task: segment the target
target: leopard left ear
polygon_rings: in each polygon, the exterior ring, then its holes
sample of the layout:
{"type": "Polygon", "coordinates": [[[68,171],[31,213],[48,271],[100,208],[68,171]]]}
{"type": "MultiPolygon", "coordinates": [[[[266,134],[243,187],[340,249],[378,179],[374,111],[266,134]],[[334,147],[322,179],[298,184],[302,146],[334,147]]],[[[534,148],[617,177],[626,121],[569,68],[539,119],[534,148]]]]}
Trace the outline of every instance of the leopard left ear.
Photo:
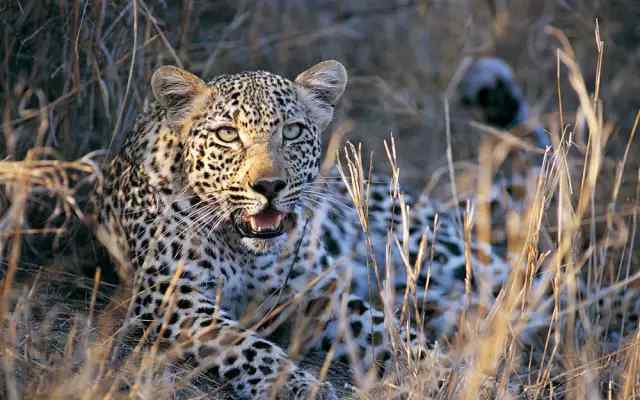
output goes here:
{"type": "Polygon", "coordinates": [[[167,111],[169,122],[174,125],[179,125],[192,110],[194,101],[209,90],[208,86],[199,78],[193,74],[177,67],[173,66],[162,66],[155,71],[151,79],[151,84],[153,93],[156,99],[167,111]]]}
{"type": "Polygon", "coordinates": [[[335,106],[338,101],[344,92],[348,80],[346,68],[340,62],[333,60],[328,60],[319,63],[301,73],[296,77],[295,82],[310,91],[313,96],[318,100],[326,102],[328,105],[335,106]]]}
{"type": "Polygon", "coordinates": [[[316,122],[322,131],[325,129],[332,120],[334,107],[344,92],[347,82],[347,72],[343,65],[337,61],[333,60],[321,62],[298,75],[295,81],[298,87],[298,91],[299,99],[305,104],[310,115],[316,122]]]}

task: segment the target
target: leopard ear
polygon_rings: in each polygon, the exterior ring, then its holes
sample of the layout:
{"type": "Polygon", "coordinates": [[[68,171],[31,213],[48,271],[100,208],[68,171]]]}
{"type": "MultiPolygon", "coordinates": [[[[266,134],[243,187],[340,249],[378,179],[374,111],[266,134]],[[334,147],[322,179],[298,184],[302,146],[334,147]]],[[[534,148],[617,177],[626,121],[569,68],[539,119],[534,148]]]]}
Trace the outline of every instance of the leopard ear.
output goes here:
{"type": "Polygon", "coordinates": [[[173,66],[162,66],[155,71],[151,79],[151,84],[153,93],[156,99],[167,111],[170,123],[174,124],[178,124],[191,112],[194,101],[202,94],[206,93],[209,89],[205,82],[193,74],[177,67],[173,66]]]}
{"type": "Polygon", "coordinates": [[[297,91],[300,100],[305,104],[310,115],[317,123],[321,130],[325,129],[332,120],[334,107],[344,92],[347,81],[347,72],[343,65],[337,61],[330,60],[321,62],[298,75],[295,81],[298,87],[297,91]]]}
{"type": "Polygon", "coordinates": [[[335,106],[338,101],[344,92],[347,82],[347,72],[345,68],[340,62],[333,60],[328,60],[319,63],[301,73],[296,77],[295,82],[310,91],[316,100],[324,101],[331,106],[335,106]]]}

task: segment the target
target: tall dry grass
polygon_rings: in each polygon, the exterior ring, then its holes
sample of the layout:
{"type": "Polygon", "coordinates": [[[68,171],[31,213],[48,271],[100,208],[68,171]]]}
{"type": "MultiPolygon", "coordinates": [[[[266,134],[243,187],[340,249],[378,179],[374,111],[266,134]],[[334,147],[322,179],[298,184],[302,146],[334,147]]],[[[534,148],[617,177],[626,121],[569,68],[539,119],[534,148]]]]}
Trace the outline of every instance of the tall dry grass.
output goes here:
{"type": "MultiPolygon", "coordinates": [[[[443,399],[509,398],[640,399],[640,358],[638,322],[633,303],[640,262],[636,238],[640,175],[636,134],[639,50],[634,22],[640,11],[634,2],[523,1],[516,7],[501,1],[314,2],[210,2],[90,1],[72,0],[55,2],[30,0],[1,3],[2,37],[0,175],[1,381],[2,398],[197,398],[226,395],[214,383],[174,381],[157,355],[132,346],[120,330],[127,294],[119,291],[108,260],[84,224],[86,196],[98,174],[103,149],[116,148],[148,94],[148,79],[155,66],[171,62],[208,77],[224,72],[261,68],[291,76],[324,57],[343,60],[353,78],[337,118],[353,128],[348,138],[367,143],[367,150],[349,147],[342,165],[366,233],[366,198],[369,163],[393,176],[391,191],[398,199],[403,214],[401,229],[390,231],[388,247],[408,254],[404,244],[413,211],[404,204],[400,185],[419,191],[427,180],[433,196],[445,202],[474,195],[481,201],[461,211],[461,228],[468,246],[473,237],[496,238],[496,227],[504,232],[513,268],[508,282],[492,306],[462,314],[457,336],[428,349],[420,361],[389,325],[398,352],[390,373],[381,381],[362,370],[354,375],[351,397],[443,399]],[[507,155],[522,151],[519,140],[479,125],[468,126],[469,115],[454,104],[445,109],[442,98],[465,56],[496,54],[508,60],[554,141],[538,173],[528,176],[524,210],[507,212],[501,226],[495,227],[482,196],[507,155]],[[626,302],[613,301],[622,293],[629,295],[626,302]],[[383,144],[391,131],[397,140],[383,144]],[[542,324],[532,333],[532,321],[542,324]],[[522,342],[522,333],[535,340],[522,342]]],[[[393,313],[390,288],[381,287],[385,312],[393,313]]],[[[416,313],[410,300],[415,288],[408,284],[404,314],[416,313]]],[[[379,270],[389,273],[390,259],[379,270]]],[[[399,268],[416,269],[407,262],[399,268]]]]}

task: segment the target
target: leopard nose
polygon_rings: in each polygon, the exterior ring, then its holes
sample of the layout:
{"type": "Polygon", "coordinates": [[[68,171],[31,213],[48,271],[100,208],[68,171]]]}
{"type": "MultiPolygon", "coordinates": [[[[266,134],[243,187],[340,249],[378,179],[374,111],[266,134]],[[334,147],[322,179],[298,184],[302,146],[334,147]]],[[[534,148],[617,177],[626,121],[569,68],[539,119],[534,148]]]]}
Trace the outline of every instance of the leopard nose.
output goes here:
{"type": "Polygon", "coordinates": [[[277,178],[272,178],[270,179],[261,179],[255,182],[251,185],[252,189],[258,193],[263,195],[269,200],[273,200],[278,194],[282,190],[286,187],[286,183],[284,180],[277,178]]]}

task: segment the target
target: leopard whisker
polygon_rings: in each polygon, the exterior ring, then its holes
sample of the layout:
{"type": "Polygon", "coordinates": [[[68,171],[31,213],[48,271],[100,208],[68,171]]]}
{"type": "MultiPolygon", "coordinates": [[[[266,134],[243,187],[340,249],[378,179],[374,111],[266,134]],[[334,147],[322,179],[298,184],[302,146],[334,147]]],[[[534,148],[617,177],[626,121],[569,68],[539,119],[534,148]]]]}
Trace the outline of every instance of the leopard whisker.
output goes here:
{"type": "Polygon", "coordinates": [[[305,190],[302,194],[308,197],[311,197],[319,201],[326,201],[335,206],[342,208],[351,210],[355,208],[352,205],[347,203],[341,199],[325,194],[317,192],[309,191],[305,190]]]}

